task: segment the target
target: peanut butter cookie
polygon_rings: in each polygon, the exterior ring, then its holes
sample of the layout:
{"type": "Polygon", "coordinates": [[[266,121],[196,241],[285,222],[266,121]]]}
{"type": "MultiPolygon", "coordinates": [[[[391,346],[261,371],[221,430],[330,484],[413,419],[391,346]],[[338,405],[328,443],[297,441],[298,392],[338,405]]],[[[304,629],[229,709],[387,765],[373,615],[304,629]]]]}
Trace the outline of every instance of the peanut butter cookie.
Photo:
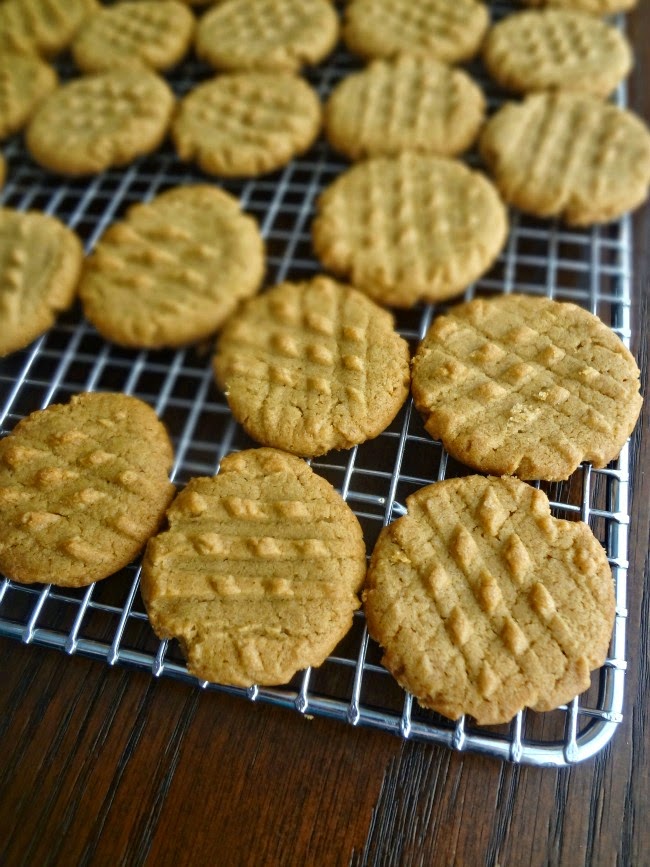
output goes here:
{"type": "Polygon", "coordinates": [[[524,479],[566,480],[584,459],[601,468],[618,456],[640,413],[639,371],[633,358],[619,338],[594,315],[575,305],[532,296],[508,295],[461,304],[435,320],[413,359],[412,386],[414,400],[432,437],[440,439],[451,454],[470,467],[493,474],[514,474],[524,479]]]}
{"type": "Polygon", "coordinates": [[[36,211],[22,212],[7,208],[0,208],[0,315],[2,322],[0,333],[0,357],[26,346],[51,326],[59,312],[71,306],[76,293],[83,257],[82,243],[75,233],[54,217],[36,211]]]}
{"type": "Polygon", "coordinates": [[[369,632],[384,648],[383,662],[403,687],[413,693],[420,704],[453,719],[469,713],[482,725],[506,723],[523,707],[546,712],[575,697],[590,686],[590,672],[605,662],[614,621],[615,604],[611,572],[605,552],[586,524],[552,518],[546,494],[516,479],[472,476],[447,480],[424,488],[407,498],[408,514],[382,530],[372,555],[364,598],[369,632]]]}
{"type": "Polygon", "coordinates": [[[509,204],[540,217],[558,216],[570,225],[583,226],[613,220],[643,203],[647,196],[650,179],[650,135],[643,121],[631,112],[586,94],[560,92],[532,94],[521,103],[506,103],[487,123],[479,139],[479,149],[501,194],[509,204]]]}
{"type": "Polygon", "coordinates": [[[409,308],[419,301],[437,301],[459,294],[490,267],[503,247],[507,234],[507,215],[498,193],[486,178],[459,161],[407,152],[393,158],[375,158],[359,163],[338,177],[320,196],[312,229],[312,237],[316,255],[327,268],[348,278],[352,284],[380,303],[409,308]]]}
{"type": "Polygon", "coordinates": [[[355,289],[318,276],[308,283],[284,283],[250,301],[229,321],[220,336],[214,366],[216,377],[236,418],[256,441],[302,455],[317,456],[335,448],[348,448],[378,435],[390,424],[409,394],[409,352],[407,343],[395,332],[392,316],[355,289]]]}
{"type": "Polygon", "coordinates": [[[0,528],[0,570],[10,579],[25,583],[43,582],[68,587],[81,587],[113,574],[132,561],[159,526],[175,490],[167,477],[174,458],[167,433],[150,406],[125,394],[85,393],[74,396],[68,404],[54,404],[23,419],[10,435],[0,441],[0,500],[3,518],[0,528]]]}
{"type": "Polygon", "coordinates": [[[126,346],[154,348],[179,346],[208,337],[219,328],[241,300],[257,291],[264,275],[264,245],[255,219],[242,212],[238,201],[228,193],[207,185],[188,185],[167,190],[148,203],[132,205],[124,220],[109,227],[85,263],[79,290],[86,316],[106,338],[126,346]]]}
{"type": "Polygon", "coordinates": [[[67,175],[82,175],[99,173],[110,167],[123,166],[139,156],[155,150],[164,139],[174,105],[174,97],[167,83],[154,73],[142,68],[135,69],[126,67],[73,80],[50,95],[41,103],[27,128],[26,144],[34,159],[47,169],[67,175]]]}
{"type": "Polygon", "coordinates": [[[191,672],[201,679],[239,686],[284,684],[301,668],[320,665],[348,631],[359,602],[357,594],[366,572],[365,547],[360,526],[352,511],[333,488],[301,459],[273,449],[255,449],[233,454],[223,460],[217,477],[192,479],[168,511],[169,530],[150,540],[143,562],[142,593],[150,621],[159,638],[178,638],[191,672]]]}

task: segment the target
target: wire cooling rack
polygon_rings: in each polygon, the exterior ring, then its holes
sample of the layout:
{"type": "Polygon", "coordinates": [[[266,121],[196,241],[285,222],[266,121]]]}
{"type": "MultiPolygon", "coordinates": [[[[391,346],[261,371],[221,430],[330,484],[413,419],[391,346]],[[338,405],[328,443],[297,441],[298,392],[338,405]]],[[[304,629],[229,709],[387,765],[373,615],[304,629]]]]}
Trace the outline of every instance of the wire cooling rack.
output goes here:
{"type": "MultiPolygon", "coordinates": [[[[628,504],[628,447],[615,463],[600,471],[583,465],[566,483],[545,485],[556,517],[586,520],[607,551],[615,585],[617,611],[609,658],[593,678],[591,688],[568,705],[547,713],[520,712],[508,726],[476,727],[468,717],[453,723],[413,702],[381,666],[379,649],[367,636],[362,613],[357,613],[351,631],[321,668],[302,672],[284,687],[239,689],[199,682],[188,673],[175,642],[158,641],[149,625],[139,592],[139,565],[135,563],[106,580],[81,590],[25,586],[0,578],[0,635],[102,660],[109,665],[123,664],[248,698],[384,730],[461,750],[468,749],[517,762],[561,766],[591,757],[606,745],[620,721],[624,691],[628,504]]],[[[215,474],[222,458],[231,451],[254,446],[233,419],[212,378],[209,346],[157,352],[125,350],[103,340],[76,307],[31,346],[0,361],[0,433],[7,434],[22,417],[53,402],[67,402],[74,393],[87,390],[123,391],[151,403],[168,428],[175,447],[173,479],[180,488],[193,476],[215,474]]],[[[630,336],[630,220],[579,232],[512,213],[509,241],[492,270],[466,291],[465,297],[517,291],[576,302],[602,317],[628,345],[630,336]]],[[[8,179],[0,202],[18,209],[36,208],[58,217],[79,233],[89,251],[111,222],[121,217],[128,207],[174,185],[207,180],[196,168],[179,163],[170,145],[122,170],[108,171],[92,179],[68,180],[43,171],[28,157],[19,136],[7,142],[8,179]]],[[[468,472],[431,439],[409,401],[387,431],[371,442],[312,461],[312,467],[339,490],[359,518],[370,551],[382,526],[405,513],[405,497],[428,483],[468,472]]],[[[318,193],[347,166],[321,139],[309,153],[273,175],[239,183],[208,178],[239,197],[244,208],[258,219],[268,250],[267,283],[309,277],[320,271],[310,243],[310,225],[318,193]]],[[[327,62],[307,75],[324,99],[337,81],[360,65],[340,47],[327,62]]],[[[439,310],[426,305],[397,314],[398,329],[414,348],[439,310]]],[[[180,96],[211,74],[207,68],[189,59],[168,79],[180,96]]],[[[477,64],[470,71],[484,85],[491,109],[504,99],[477,64]]],[[[70,62],[59,68],[63,79],[75,73],[70,62]]],[[[504,5],[494,5],[494,18],[512,10],[504,5]]],[[[615,96],[620,105],[627,103],[624,85],[615,96]]]]}

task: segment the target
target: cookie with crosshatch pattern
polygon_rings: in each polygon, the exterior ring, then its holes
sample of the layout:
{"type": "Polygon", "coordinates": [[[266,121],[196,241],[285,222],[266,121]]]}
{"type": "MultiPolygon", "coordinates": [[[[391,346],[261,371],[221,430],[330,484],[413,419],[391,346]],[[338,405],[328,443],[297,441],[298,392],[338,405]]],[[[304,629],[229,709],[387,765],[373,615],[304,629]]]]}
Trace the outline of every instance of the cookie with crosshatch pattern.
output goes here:
{"type": "Polygon", "coordinates": [[[550,8],[542,10],[530,10],[508,16],[490,29],[482,49],[483,60],[491,76],[504,88],[518,92],[549,90],[576,90],[606,97],[628,74],[632,65],[632,52],[630,44],[621,31],[592,16],[568,10],[550,8]]]}
{"type": "Polygon", "coordinates": [[[175,491],[168,477],[174,456],[168,434],[151,407],[133,396],[111,393],[83,393],[73,396],[68,404],[54,404],[23,419],[8,436],[0,441],[0,506],[3,519],[0,528],[0,569],[8,578],[24,583],[42,582],[68,587],[81,587],[109,576],[130,563],[159,526],[175,491]]]}
{"type": "Polygon", "coordinates": [[[179,157],[184,160],[195,160],[206,173],[227,176],[248,176],[261,174],[278,169],[309,148],[317,137],[321,124],[321,104],[317,93],[301,78],[291,73],[275,72],[251,72],[221,75],[194,88],[181,102],[172,125],[172,136],[179,157]]]}
{"type": "Polygon", "coordinates": [[[24,347],[50,327],[54,322],[58,313],[70,307],[75,297],[82,264],[83,252],[81,241],[75,233],[56,218],[37,211],[22,212],[9,208],[0,208],[0,322],[0,357],[24,347]]]}
{"type": "Polygon", "coordinates": [[[339,26],[337,14],[330,0],[257,0],[253,3],[248,0],[226,0],[204,14],[198,25],[195,41],[195,49],[198,57],[217,69],[228,70],[267,70],[296,72],[304,65],[312,65],[321,61],[332,51],[338,38],[339,26]]]}
{"type": "Polygon", "coordinates": [[[425,55],[450,64],[468,60],[476,54],[489,24],[488,8],[484,3],[473,0],[421,0],[415,3],[410,0],[350,0],[344,11],[343,39],[350,51],[366,59],[393,57],[400,53],[425,55]]]}
{"type": "Polygon", "coordinates": [[[132,205],[124,220],[109,227],[84,265],[79,291],[85,315],[105,338],[125,346],[155,348],[179,346],[206,338],[217,331],[243,298],[250,296],[259,289],[265,269],[264,244],[255,219],[242,211],[239,201],[219,188],[207,185],[186,185],[165,191],[149,202],[132,205]]]}
{"type": "Polygon", "coordinates": [[[467,74],[424,56],[401,55],[395,61],[376,60],[359,72],[346,76],[332,92],[325,109],[325,133],[332,146],[352,159],[359,159],[367,156],[390,155],[406,150],[412,150],[444,156],[453,156],[469,148],[475,139],[484,120],[485,101],[481,90],[467,74]]]}
{"type": "Polygon", "coordinates": [[[613,220],[643,203],[647,197],[650,180],[650,133],[642,120],[631,112],[587,94],[567,92],[532,93],[521,103],[506,103],[488,120],[479,139],[479,150],[502,196],[509,204],[540,217],[558,216],[569,225],[582,226],[613,220]]]}
{"type": "Polygon", "coordinates": [[[160,638],[177,638],[187,659],[189,671],[201,679],[239,686],[284,684],[300,669],[321,664],[350,629],[354,612],[359,606],[358,593],[366,572],[365,546],[360,525],[351,509],[329,484],[300,459],[279,450],[264,448],[244,451],[225,457],[215,478],[193,478],[175,500],[167,514],[169,529],[149,541],[143,563],[141,586],[144,603],[153,628],[160,638]]]}
{"type": "Polygon", "coordinates": [[[613,581],[606,553],[586,523],[552,518],[546,494],[514,478],[469,477],[450,479],[425,487],[407,498],[408,513],[382,530],[371,558],[363,599],[369,631],[384,649],[383,663],[420,704],[454,720],[467,713],[484,725],[508,722],[520,709],[551,710],[589,688],[591,671],[601,666],[606,659],[615,613],[613,581]]]}
{"type": "Polygon", "coordinates": [[[58,78],[54,69],[36,55],[7,51],[0,56],[0,139],[7,137],[23,127],[41,100],[58,86],[58,78]]]}
{"type": "Polygon", "coordinates": [[[73,57],[78,67],[85,72],[95,72],[113,69],[118,65],[131,65],[141,63],[152,69],[165,70],[179,63],[187,52],[193,36],[195,20],[186,5],[176,0],[140,0],[136,3],[132,2],[119,2],[109,7],[102,8],[87,17],[77,33],[71,47],[73,57]]]}
{"type": "Polygon", "coordinates": [[[30,53],[37,53],[45,57],[53,57],[68,47],[77,30],[87,16],[98,8],[97,0],[4,0],[0,5],[0,50],[30,53]]]}
{"type": "Polygon", "coordinates": [[[390,424],[407,397],[409,385],[409,348],[395,330],[392,316],[355,289],[320,276],[304,283],[283,283],[246,303],[226,325],[219,339],[214,364],[216,379],[225,393],[234,416],[256,441],[301,455],[316,456],[334,449],[348,448],[378,435],[390,424]]]}
{"type": "Polygon", "coordinates": [[[494,474],[513,474],[525,479],[566,480],[584,459],[601,468],[618,456],[640,413],[639,371],[633,357],[616,334],[597,317],[574,304],[525,295],[506,295],[463,303],[436,319],[419,347],[412,364],[412,392],[416,406],[425,419],[425,427],[454,457],[477,470],[494,474]]]}
{"type": "Polygon", "coordinates": [[[470,169],[460,161],[409,152],[393,157],[377,157],[360,162],[339,176],[319,197],[316,217],[312,225],[312,239],[316,254],[325,267],[349,279],[352,284],[380,303],[409,308],[419,301],[437,301],[459,294],[491,266],[505,243],[508,226],[506,210],[495,188],[481,173],[470,169]]]}
{"type": "Polygon", "coordinates": [[[98,173],[108,168],[122,166],[156,149],[164,139],[174,106],[174,96],[167,83],[155,73],[145,69],[124,67],[75,79],[59,88],[43,100],[28,125],[25,139],[27,147],[34,159],[47,169],[72,176],[98,173]]]}

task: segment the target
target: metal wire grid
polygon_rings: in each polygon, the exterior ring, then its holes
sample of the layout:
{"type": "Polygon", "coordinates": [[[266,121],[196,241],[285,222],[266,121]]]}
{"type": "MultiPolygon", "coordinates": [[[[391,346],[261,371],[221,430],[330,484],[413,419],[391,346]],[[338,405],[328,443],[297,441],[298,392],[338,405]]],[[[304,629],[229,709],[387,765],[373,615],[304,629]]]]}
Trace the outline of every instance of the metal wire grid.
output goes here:
{"type": "MultiPolygon", "coordinates": [[[[628,503],[628,449],[606,470],[583,467],[564,485],[545,485],[555,516],[587,521],[606,548],[615,581],[617,612],[609,659],[593,679],[592,688],[567,706],[546,714],[519,713],[510,725],[478,728],[465,718],[454,724],[412,702],[380,665],[380,651],[367,635],[362,614],[357,613],[351,632],[321,668],[300,673],[286,687],[239,689],[204,683],[200,686],[388,731],[461,749],[468,749],[519,762],[560,766],[588,758],[604,747],[620,721],[624,690],[628,503]]],[[[168,427],[176,450],[172,479],[181,487],[193,476],[214,474],[226,453],[254,445],[233,420],[224,399],[214,386],[207,348],[189,348],[174,352],[129,351],[105,342],[75,308],[32,345],[0,362],[0,430],[6,434],[27,413],[85,390],[119,390],[149,402],[168,427]]],[[[199,684],[186,668],[175,643],[159,642],[150,629],[138,590],[139,566],[135,563],[110,579],[80,590],[25,586],[3,579],[0,588],[0,635],[135,667],[199,684]]],[[[630,223],[627,218],[609,227],[578,232],[512,213],[510,238],[495,267],[464,294],[467,299],[477,294],[522,291],[579,303],[600,316],[630,345],[630,223]]],[[[340,492],[359,517],[370,550],[382,526],[403,514],[408,494],[433,481],[465,473],[425,431],[410,401],[385,433],[372,442],[311,462],[340,492]]],[[[59,217],[81,234],[88,250],[131,203],[147,199],[169,186],[207,180],[197,170],[180,164],[169,146],[121,171],[109,171],[89,181],[62,180],[35,167],[16,137],[6,147],[10,171],[2,202],[21,209],[38,208],[59,217]]],[[[238,195],[244,208],[258,218],[268,248],[268,283],[313,275],[320,270],[311,250],[309,229],[316,196],[346,165],[320,140],[309,153],[271,177],[221,186],[238,195]]],[[[337,81],[358,64],[340,49],[329,62],[309,75],[323,98],[337,81]]],[[[424,336],[437,310],[422,306],[397,315],[398,331],[414,345],[424,336]]],[[[189,61],[170,80],[179,95],[210,73],[189,61]]],[[[503,98],[478,69],[473,69],[494,107],[503,98]]],[[[619,105],[627,102],[624,86],[617,94],[619,105]]],[[[508,7],[495,5],[495,18],[508,7]]]]}

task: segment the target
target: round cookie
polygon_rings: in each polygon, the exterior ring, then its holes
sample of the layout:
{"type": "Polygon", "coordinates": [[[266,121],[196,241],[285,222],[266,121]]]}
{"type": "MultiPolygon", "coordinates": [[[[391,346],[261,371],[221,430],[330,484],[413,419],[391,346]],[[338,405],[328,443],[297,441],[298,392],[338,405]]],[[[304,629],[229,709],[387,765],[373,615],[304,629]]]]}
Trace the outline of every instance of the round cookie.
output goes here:
{"type": "Polygon", "coordinates": [[[73,58],[80,69],[86,72],[111,70],[118,65],[130,65],[141,63],[154,70],[165,70],[179,63],[188,51],[194,31],[194,17],[185,5],[177,0],[140,0],[140,2],[121,2],[98,10],[87,18],[77,33],[72,45],[73,58]]]}
{"type": "Polygon", "coordinates": [[[639,371],[633,358],[619,338],[594,315],[577,306],[540,297],[507,295],[461,304],[435,320],[412,361],[412,390],[415,404],[424,417],[427,430],[457,459],[480,471],[496,474],[513,474],[525,479],[563,480],[585,460],[600,468],[616,458],[631,432],[640,411],[639,371]]]}
{"type": "Polygon", "coordinates": [[[22,212],[7,208],[0,208],[0,317],[2,324],[0,331],[0,357],[26,346],[51,326],[59,312],[71,306],[75,296],[83,259],[83,250],[81,242],[75,233],[54,217],[36,211],[22,212]]]}
{"type": "Polygon", "coordinates": [[[251,176],[273,171],[287,164],[293,157],[306,151],[317,137],[321,123],[321,105],[318,95],[304,80],[290,73],[273,72],[225,74],[197,86],[182,101],[172,125],[172,136],[179,157],[184,160],[195,160],[206,173],[227,176],[251,176]]]}
{"type": "Polygon", "coordinates": [[[40,101],[57,87],[58,79],[55,70],[36,55],[7,52],[0,55],[0,139],[7,137],[23,127],[40,101]]]}
{"type": "Polygon", "coordinates": [[[154,73],[142,68],[127,67],[74,80],[55,91],[40,104],[26,130],[26,145],[34,159],[48,170],[70,175],[82,175],[98,173],[108,168],[122,166],[156,149],[164,139],[174,105],[174,97],[167,83],[154,73]]]}
{"type": "Polygon", "coordinates": [[[264,244],[254,218],[242,212],[238,200],[218,188],[206,185],[187,185],[168,190],[149,202],[132,205],[124,220],[109,227],[85,262],[79,292],[86,316],[107,339],[126,346],[154,348],[179,346],[208,337],[218,329],[240,301],[258,290],[264,274],[264,244]]]}
{"type": "Polygon", "coordinates": [[[220,336],[214,366],[217,381],[225,393],[234,416],[254,440],[301,455],[316,456],[334,449],[347,448],[376,436],[388,427],[407,397],[409,385],[409,351],[407,343],[395,332],[392,316],[356,290],[321,276],[304,283],[284,283],[248,302],[226,325],[220,336]]]}
{"type": "Polygon", "coordinates": [[[632,52],[630,44],[620,30],[586,14],[566,10],[550,9],[525,11],[507,17],[491,28],[483,45],[483,60],[489,73],[502,87],[517,92],[548,90],[575,90],[605,97],[628,75],[632,65],[632,52]]]}
{"type": "Polygon", "coordinates": [[[552,8],[560,8],[578,11],[593,15],[602,16],[607,16],[622,12],[629,11],[637,5],[637,0],[522,0],[526,5],[535,6],[546,6],[552,8]]]}
{"type": "Polygon", "coordinates": [[[11,51],[40,54],[46,57],[53,57],[67,48],[86,16],[98,8],[97,0],[4,0],[0,5],[0,53],[11,51]]]}
{"type": "Polygon", "coordinates": [[[330,53],[336,44],[339,27],[337,15],[330,0],[257,0],[254,4],[247,0],[226,0],[208,11],[201,19],[196,32],[195,49],[198,57],[217,69],[230,70],[259,70],[296,72],[304,65],[317,64],[330,53]]]}
{"type": "Polygon", "coordinates": [[[582,693],[590,684],[590,673],[606,660],[615,612],[613,581],[605,552],[585,523],[553,519],[546,494],[516,479],[469,476],[429,485],[407,498],[408,514],[383,529],[372,554],[364,596],[368,630],[384,649],[383,663],[403,687],[413,693],[420,704],[453,719],[470,713],[481,726],[508,722],[520,709],[550,710],[582,693]]]}
{"type": "Polygon", "coordinates": [[[143,599],[153,628],[160,638],[178,638],[186,658],[189,671],[201,679],[239,686],[285,684],[299,669],[321,665],[350,628],[366,567],[364,539],[356,517],[337,492],[301,459],[273,449],[256,449],[233,454],[223,460],[217,477],[192,479],[168,511],[169,530],[150,540],[144,557],[141,584],[143,599]]]}
{"type": "Polygon", "coordinates": [[[366,59],[395,57],[399,53],[427,55],[445,63],[455,63],[467,60],[476,55],[489,23],[488,6],[476,0],[421,0],[415,3],[410,0],[352,0],[346,5],[342,37],[350,51],[366,59]]]}
{"type": "Polygon", "coordinates": [[[85,393],[74,396],[68,404],[52,405],[23,419],[10,435],[0,441],[0,497],[3,519],[0,529],[0,570],[10,579],[26,583],[42,582],[68,587],[82,587],[115,573],[133,560],[160,525],[175,490],[167,477],[173,461],[172,447],[165,429],[150,406],[131,396],[108,393],[85,393]]]}
{"type": "Polygon", "coordinates": [[[459,161],[408,152],[393,158],[375,158],[359,163],[338,177],[320,196],[312,229],[313,244],[317,256],[326,267],[349,278],[353,284],[379,302],[400,307],[410,307],[420,300],[437,301],[459,294],[490,267],[505,243],[508,228],[506,210],[492,184],[479,172],[473,171],[459,161]]]}
{"type": "Polygon", "coordinates": [[[393,61],[376,60],[363,70],[345,77],[333,91],[326,105],[325,118],[325,133],[332,146],[353,160],[371,156],[394,155],[408,149],[441,156],[454,156],[469,148],[475,139],[484,120],[485,101],[481,90],[467,74],[424,56],[402,55],[393,61]]]}
{"type": "Polygon", "coordinates": [[[502,196],[509,204],[540,217],[558,216],[568,225],[583,226],[613,220],[645,202],[650,180],[650,135],[643,121],[634,114],[586,94],[559,92],[532,94],[521,103],[507,103],[487,122],[479,139],[479,150],[502,196]]]}

